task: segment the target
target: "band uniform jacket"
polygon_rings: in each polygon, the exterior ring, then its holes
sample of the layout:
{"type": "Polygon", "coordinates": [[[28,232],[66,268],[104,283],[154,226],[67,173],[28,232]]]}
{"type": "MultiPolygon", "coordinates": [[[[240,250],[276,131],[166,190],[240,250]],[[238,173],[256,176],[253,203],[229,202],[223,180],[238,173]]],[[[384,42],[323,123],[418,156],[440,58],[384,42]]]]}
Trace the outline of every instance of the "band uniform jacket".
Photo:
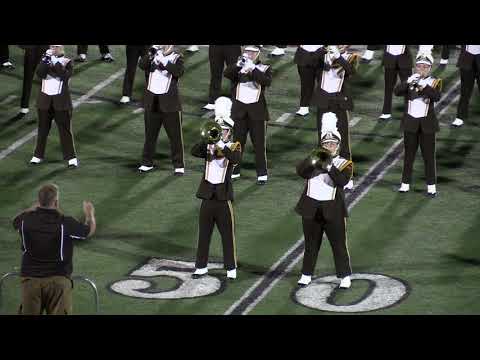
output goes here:
{"type": "Polygon", "coordinates": [[[196,195],[198,198],[207,200],[214,199],[227,201],[228,200],[233,201],[234,195],[231,177],[234,165],[239,164],[241,157],[241,147],[239,142],[231,143],[227,143],[225,148],[221,150],[217,148],[212,156],[207,149],[207,144],[204,142],[200,142],[192,148],[191,153],[193,156],[205,159],[205,170],[196,195]],[[222,175],[217,184],[213,184],[207,180],[208,172],[211,171],[212,162],[223,159],[224,159],[229,162],[225,170],[222,175]]]}
{"type": "Polygon", "coordinates": [[[310,162],[309,157],[297,165],[297,174],[301,177],[307,180],[302,196],[296,206],[295,211],[303,217],[310,219],[314,219],[318,210],[322,211],[323,218],[328,221],[333,219],[339,216],[344,217],[348,217],[348,212],[345,200],[345,196],[343,188],[351,179],[353,172],[353,162],[337,156],[333,160],[333,165],[328,173],[324,170],[316,169],[310,162]],[[322,174],[328,175],[331,180],[334,194],[332,199],[319,201],[309,195],[311,185],[310,181],[322,174]]]}
{"type": "Polygon", "coordinates": [[[324,75],[324,72],[328,72],[332,68],[337,69],[337,73],[342,68],[344,72],[344,80],[346,80],[355,73],[355,66],[359,56],[355,54],[349,54],[349,58],[348,60],[342,55],[337,59],[333,61],[332,65],[325,63],[325,56],[327,52],[325,48],[321,48],[318,52],[317,63],[317,83],[316,88],[313,94],[311,104],[317,106],[319,109],[324,110],[330,109],[336,105],[341,109],[352,111],[353,109],[353,102],[347,80],[343,82],[339,92],[330,93],[322,89],[322,79],[324,75]]]}
{"type": "Polygon", "coordinates": [[[63,66],[60,61],[53,65],[47,64],[41,61],[36,70],[36,74],[42,81],[42,85],[37,98],[37,106],[39,110],[48,110],[52,104],[55,111],[63,111],[72,110],[73,108],[69,87],[69,80],[73,72],[73,67],[71,59],[62,56],[57,58],[64,62],[63,66]],[[48,95],[49,90],[51,90],[51,86],[49,86],[49,82],[53,82],[57,91],[60,86],[61,88],[60,94],[55,95],[48,95]]]}
{"type": "Polygon", "coordinates": [[[394,69],[398,67],[400,69],[411,69],[413,66],[413,61],[409,46],[410,45],[384,45],[384,51],[382,61],[384,68],[389,69],[394,69]],[[391,54],[390,51],[394,53],[399,52],[397,47],[403,46],[403,53],[396,55],[391,54]],[[396,47],[395,49],[392,47],[396,47]]]}
{"type": "Polygon", "coordinates": [[[255,65],[257,66],[266,66],[266,70],[263,72],[256,67],[250,74],[240,74],[241,67],[240,67],[235,63],[230,65],[225,69],[224,74],[225,77],[232,81],[232,107],[231,114],[232,118],[243,118],[247,114],[251,119],[258,120],[269,121],[269,114],[265,97],[265,88],[271,85],[272,79],[272,71],[270,66],[257,61],[255,65]],[[243,103],[237,99],[237,92],[240,84],[252,82],[261,87],[258,101],[248,104],[243,103]]]}
{"type": "Polygon", "coordinates": [[[145,87],[144,98],[144,107],[145,111],[153,111],[154,109],[155,100],[157,99],[158,103],[158,109],[162,112],[176,112],[182,110],[178,89],[178,81],[184,72],[184,62],[182,56],[173,52],[166,57],[172,58],[173,62],[169,60],[165,66],[161,63],[156,65],[148,53],[142,57],[139,63],[140,69],[144,70],[147,78],[147,86],[145,87]],[[168,91],[164,94],[155,94],[148,89],[149,81],[157,69],[159,72],[166,71],[171,75],[168,91]]]}
{"type": "Polygon", "coordinates": [[[472,70],[474,62],[476,63],[478,71],[480,71],[480,45],[462,45],[461,51],[457,63],[457,67],[463,70],[472,70]]]}
{"type": "Polygon", "coordinates": [[[442,80],[429,76],[418,83],[423,86],[423,90],[420,91],[412,90],[407,82],[399,83],[394,90],[395,96],[405,96],[406,103],[407,108],[401,122],[401,129],[407,132],[417,132],[420,127],[423,133],[434,133],[440,130],[438,121],[434,109],[434,103],[440,100],[442,84],[442,80]]]}

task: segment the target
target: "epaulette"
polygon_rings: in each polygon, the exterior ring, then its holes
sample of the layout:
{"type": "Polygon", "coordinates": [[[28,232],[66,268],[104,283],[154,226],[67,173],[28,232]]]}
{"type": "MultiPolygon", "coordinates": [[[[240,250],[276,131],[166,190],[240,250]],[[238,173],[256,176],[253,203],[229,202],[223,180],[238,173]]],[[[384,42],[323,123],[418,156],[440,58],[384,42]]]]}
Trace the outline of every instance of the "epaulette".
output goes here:
{"type": "Polygon", "coordinates": [[[440,91],[442,90],[443,86],[443,80],[441,79],[436,79],[433,81],[432,88],[437,89],[440,91]]]}
{"type": "Polygon", "coordinates": [[[350,160],[346,161],[339,169],[339,171],[342,171],[347,167],[351,165],[353,169],[353,162],[350,160]]]}
{"type": "Polygon", "coordinates": [[[232,151],[237,151],[237,150],[241,151],[241,146],[240,142],[236,141],[238,142],[236,142],[231,145],[230,145],[229,149],[232,151]]]}

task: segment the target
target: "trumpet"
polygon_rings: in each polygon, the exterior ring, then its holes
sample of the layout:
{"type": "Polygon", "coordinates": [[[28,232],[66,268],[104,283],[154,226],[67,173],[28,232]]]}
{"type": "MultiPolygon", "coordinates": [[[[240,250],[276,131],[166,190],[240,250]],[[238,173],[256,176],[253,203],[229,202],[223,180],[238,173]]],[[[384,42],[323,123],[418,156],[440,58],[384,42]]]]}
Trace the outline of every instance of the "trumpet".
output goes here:
{"type": "Polygon", "coordinates": [[[222,130],[221,126],[217,122],[213,121],[210,120],[203,124],[200,130],[200,134],[203,140],[209,144],[216,144],[221,138],[222,134],[222,130]]]}
{"type": "Polygon", "coordinates": [[[331,153],[327,150],[321,147],[316,149],[315,149],[310,153],[309,160],[311,165],[318,169],[325,169],[327,165],[331,163],[333,158],[331,153]]]}

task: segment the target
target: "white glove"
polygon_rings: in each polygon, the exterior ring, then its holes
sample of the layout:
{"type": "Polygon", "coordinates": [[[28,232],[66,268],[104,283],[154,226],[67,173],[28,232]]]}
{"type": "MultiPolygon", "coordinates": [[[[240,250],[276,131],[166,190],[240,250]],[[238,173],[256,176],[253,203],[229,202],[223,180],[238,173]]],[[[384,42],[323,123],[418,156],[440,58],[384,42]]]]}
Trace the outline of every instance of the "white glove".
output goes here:
{"type": "Polygon", "coordinates": [[[252,71],[254,70],[256,66],[252,60],[250,59],[248,59],[245,66],[246,70],[250,70],[252,71]]]}
{"type": "Polygon", "coordinates": [[[224,140],[220,140],[216,143],[216,147],[217,146],[223,150],[224,149],[226,145],[223,141],[224,140]]]}
{"type": "Polygon", "coordinates": [[[332,47],[331,48],[331,57],[332,61],[338,59],[341,55],[340,51],[339,51],[338,47],[334,46],[332,47]]]}
{"type": "Polygon", "coordinates": [[[331,170],[332,166],[332,164],[328,164],[330,165],[327,165],[326,170],[329,172],[331,170]]]}
{"type": "Polygon", "coordinates": [[[415,81],[418,81],[419,77],[420,79],[420,74],[416,73],[412,75],[407,79],[407,83],[410,84],[415,81]]]}
{"type": "Polygon", "coordinates": [[[53,56],[53,50],[49,49],[48,49],[45,54],[48,56],[53,56]]]}
{"type": "Polygon", "coordinates": [[[214,155],[212,154],[214,154],[215,146],[214,144],[208,144],[207,147],[207,151],[211,153],[210,154],[214,155]]]}

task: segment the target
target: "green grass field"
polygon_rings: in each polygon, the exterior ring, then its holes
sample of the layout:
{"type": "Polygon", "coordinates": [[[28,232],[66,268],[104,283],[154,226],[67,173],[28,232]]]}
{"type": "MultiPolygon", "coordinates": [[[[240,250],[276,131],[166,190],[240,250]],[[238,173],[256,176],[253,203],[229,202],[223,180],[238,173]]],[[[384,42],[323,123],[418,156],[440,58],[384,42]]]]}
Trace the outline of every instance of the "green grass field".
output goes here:
{"type": "MultiPolygon", "coordinates": [[[[61,155],[57,130],[53,126],[47,147],[47,163],[37,167],[28,166],[35,140],[30,140],[0,161],[0,274],[19,269],[21,256],[19,235],[12,229],[11,220],[16,214],[33,203],[39,187],[48,181],[58,184],[61,190],[61,207],[66,213],[81,217],[81,200],[90,199],[95,203],[98,226],[96,236],[76,246],[73,272],[94,280],[98,286],[101,314],[223,314],[247,292],[302,236],[301,219],[293,210],[305,184],[295,173],[295,163],[304,158],[317,141],[315,111],[306,118],[290,117],[284,122],[275,122],[280,116],[297,110],[300,87],[296,66],[291,53],[280,59],[270,59],[275,75],[267,96],[271,118],[268,131],[269,184],[264,187],[257,186],[252,147],[248,142],[241,179],[235,182],[236,239],[239,268],[237,281],[226,283],[223,269],[210,270],[211,282],[219,289],[207,296],[177,299],[149,299],[122,295],[112,290],[110,285],[125,280],[148,280],[152,286],[142,294],[166,296],[182,289],[181,281],[167,271],[186,274],[192,269],[171,269],[182,265],[178,262],[153,277],[129,275],[152,259],[194,262],[198,232],[198,216],[200,201],[194,197],[203,171],[203,162],[190,156],[190,148],[199,138],[199,128],[204,121],[202,107],[207,101],[209,78],[208,50],[204,46],[198,54],[185,54],[186,72],[179,85],[183,102],[183,125],[186,160],[186,177],[173,177],[166,134],[162,129],[157,149],[157,170],[145,176],[137,172],[144,139],[143,113],[135,113],[136,105],[119,107],[123,75],[101,90],[74,110],[73,126],[80,167],[74,170],[67,169],[61,155]]],[[[413,191],[403,196],[393,191],[400,181],[403,158],[387,171],[352,208],[348,224],[348,243],[354,273],[381,274],[401,281],[407,291],[389,307],[382,306],[396,291],[387,284],[382,295],[377,297],[380,308],[367,314],[479,314],[480,308],[477,298],[480,279],[480,244],[477,237],[480,230],[479,183],[480,139],[480,103],[477,88],[472,98],[470,121],[461,130],[443,126],[437,138],[438,198],[426,199],[422,161],[419,153],[414,171],[413,191]]],[[[351,130],[352,151],[355,164],[355,179],[359,182],[400,137],[399,122],[403,109],[402,99],[394,99],[394,121],[377,122],[383,99],[383,72],[377,52],[375,61],[369,65],[361,64],[352,83],[355,105],[352,117],[357,123],[351,130]]],[[[364,279],[354,280],[349,291],[332,293],[326,301],[335,310],[326,311],[301,305],[295,293],[301,262],[279,277],[278,281],[248,310],[249,314],[297,314],[319,315],[344,313],[349,305],[368,300],[380,285],[364,279]]],[[[11,45],[11,56],[17,67],[13,72],[0,72],[0,152],[36,128],[35,101],[39,83],[34,84],[29,114],[24,118],[12,121],[18,110],[21,93],[23,51],[11,45]]],[[[124,46],[111,46],[115,62],[108,65],[97,60],[98,48],[90,45],[88,62],[76,65],[70,85],[75,100],[125,67],[124,46]]],[[[15,314],[19,299],[19,279],[11,278],[4,282],[2,313],[15,314]]],[[[84,283],[76,283],[74,295],[74,313],[91,314],[94,310],[91,290],[84,283]]],[[[324,239],[317,264],[316,277],[335,274],[329,242],[324,239]]],[[[444,79],[444,93],[456,85],[460,77],[454,64],[458,53],[453,53],[450,65],[434,74],[444,79]]],[[[440,121],[448,125],[456,116],[456,102],[453,96],[445,100],[440,121]]],[[[211,263],[222,263],[221,241],[215,230],[210,253],[211,263]]],[[[142,99],[144,75],[138,69],[133,99],[142,99]]],[[[75,46],[66,46],[67,56],[75,53],[75,46]]]]}

